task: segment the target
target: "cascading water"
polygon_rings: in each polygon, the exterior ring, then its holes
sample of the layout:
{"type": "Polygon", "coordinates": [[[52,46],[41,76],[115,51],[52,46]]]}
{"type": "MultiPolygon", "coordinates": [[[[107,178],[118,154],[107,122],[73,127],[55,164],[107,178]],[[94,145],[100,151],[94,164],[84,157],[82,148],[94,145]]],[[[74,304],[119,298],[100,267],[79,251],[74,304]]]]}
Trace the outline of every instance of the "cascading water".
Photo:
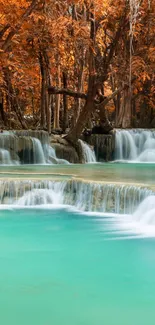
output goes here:
{"type": "Polygon", "coordinates": [[[36,138],[32,138],[33,147],[32,151],[33,149],[33,159],[35,164],[45,164],[46,162],[46,161],[42,145],[39,139],[36,138]]]}
{"type": "Polygon", "coordinates": [[[5,165],[15,165],[19,164],[19,158],[16,153],[17,145],[17,137],[13,135],[14,134],[7,132],[2,133],[4,134],[0,134],[0,164],[5,165]]]}
{"type": "Polygon", "coordinates": [[[71,207],[79,211],[96,214],[98,213],[107,218],[107,230],[112,232],[133,233],[144,236],[155,236],[155,194],[151,189],[147,188],[134,186],[116,184],[94,183],[96,182],[83,181],[76,179],[59,181],[49,180],[24,180],[18,181],[12,180],[8,181],[4,180],[0,181],[0,209],[13,208],[36,207],[45,209],[50,208],[71,207]]]}
{"type": "Polygon", "coordinates": [[[64,159],[60,159],[56,157],[55,149],[49,145],[46,145],[46,155],[48,158],[47,157],[47,161],[50,165],[51,163],[54,164],[69,164],[69,162],[68,161],[64,159]]]}
{"type": "Polygon", "coordinates": [[[49,144],[49,137],[47,133],[43,131],[4,131],[0,136],[0,164],[3,165],[31,164],[66,164],[70,162],[62,159],[58,159],[53,148],[49,144]]]}
{"type": "Polygon", "coordinates": [[[13,163],[13,161],[11,159],[10,152],[9,151],[4,149],[0,149],[0,161],[2,165],[12,165],[13,163]]]}
{"type": "Polygon", "coordinates": [[[95,152],[94,151],[88,144],[81,140],[79,140],[79,141],[81,145],[82,150],[84,159],[86,163],[92,163],[96,162],[95,152]]]}
{"type": "Polygon", "coordinates": [[[58,181],[36,180],[32,181],[28,180],[14,181],[0,181],[0,204],[19,204],[24,206],[27,205],[38,205],[50,203],[57,203],[73,206],[80,210],[85,211],[120,213],[133,213],[142,200],[153,193],[151,190],[146,188],[126,185],[120,185],[90,182],[77,180],[58,181]]]}
{"type": "Polygon", "coordinates": [[[137,161],[138,162],[155,162],[155,130],[154,130],[132,129],[130,130],[116,130],[115,141],[115,160],[137,161]]]}
{"type": "Polygon", "coordinates": [[[152,192],[152,195],[146,197],[139,205],[135,211],[132,215],[127,215],[124,219],[124,216],[119,215],[114,217],[111,221],[111,223],[108,227],[108,230],[113,231],[116,235],[116,233],[124,236],[124,234],[131,234],[131,237],[137,235],[135,236],[142,237],[155,237],[155,194],[154,196],[152,192]]]}
{"type": "Polygon", "coordinates": [[[155,226],[155,195],[151,195],[151,196],[146,197],[141,203],[136,210],[133,215],[133,220],[139,222],[143,225],[151,225],[155,226]]]}

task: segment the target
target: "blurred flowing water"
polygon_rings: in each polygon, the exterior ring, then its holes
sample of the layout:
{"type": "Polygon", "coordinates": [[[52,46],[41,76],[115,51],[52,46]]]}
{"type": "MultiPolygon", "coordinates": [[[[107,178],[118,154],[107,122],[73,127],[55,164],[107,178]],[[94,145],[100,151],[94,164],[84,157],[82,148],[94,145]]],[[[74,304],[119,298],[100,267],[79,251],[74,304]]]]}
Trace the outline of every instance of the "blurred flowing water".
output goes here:
{"type": "Polygon", "coordinates": [[[41,166],[3,166],[0,170],[0,310],[0,324],[9,325],[52,325],[80,325],[132,325],[154,325],[155,283],[155,164],[112,164],[104,164],[41,166]]]}
{"type": "Polygon", "coordinates": [[[155,163],[155,130],[143,129],[131,129],[127,130],[116,130],[115,145],[115,159],[118,160],[123,160],[131,162],[131,161],[138,162],[146,163],[150,162],[155,163]]]}

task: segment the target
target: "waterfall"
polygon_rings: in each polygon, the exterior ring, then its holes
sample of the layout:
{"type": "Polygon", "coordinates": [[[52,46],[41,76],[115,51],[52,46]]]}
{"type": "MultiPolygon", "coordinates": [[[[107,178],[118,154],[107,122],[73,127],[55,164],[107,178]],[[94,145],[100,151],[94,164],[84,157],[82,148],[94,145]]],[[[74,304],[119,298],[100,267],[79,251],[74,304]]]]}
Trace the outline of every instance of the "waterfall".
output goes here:
{"type": "Polygon", "coordinates": [[[146,197],[150,196],[153,192],[148,188],[124,185],[120,185],[90,182],[73,179],[73,180],[58,181],[36,180],[24,180],[18,181],[12,180],[8,181],[4,180],[0,180],[0,205],[9,204],[26,206],[43,205],[46,207],[47,204],[60,204],[72,206],[81,211],[101,212],[107,213],[129,214],[133,213],[138,206],[146,197]]]}
{"type": "Polygon", "coordinates": [[[92,213],[98,217],[103,218],[105,231],[110,231],[113,235],[117,234],[117,238],[119,238],[118,234],[123,234],[123,237],[136,235],[144,237],[155,237],[155,193],[149,188],[125,185],[99,183],[87,181],[83,181],[76,179],[59,181],[53,180],[0,180],[0,209],[19,208],[37,208],[50,209],[63,207],[73,209],[80,212],[89,214],[92,213]]]}
{"type": "Polygon", "coordinates": [[[80,144],[81,144],[83,156],[86,163],[91,163],[96,162],[96,159],[94,151],[88,144],[81,140],[79,140],[80,144]]]}
{"type": "Polygon", "coordinates": [[[29,164],[68,164],[69,162],[63,159],[58,159],[53,148],[49,144],[49,137],[47,132],[43,131],[37,131],[26,130],[22,131],[4,131],[0,136],[0,164],[6,165],[29,164]]]}
{"type": "Polygon", "coordinates": [[[33,154],[34,164],[45,164],[46,162],[46,161],[42,145],[39,139],[36,138],[32,138],[33,148],[33,154]]]}
{"type": "Polygon", "coordinates": [[[144,225],[154,225],[155,227],[155,195],[151,195],[151,196],[146,197],[140,204],[136,210],[133,215],[133,220],[137,222],[139,222],[144,225]]]}
{"type": "Polygon", "coordinates": [[[127,234],[127,238],[131,238],[129,236],[130,234],[132,239],[135,235],[139,237],[145,238],[146,237],[155,237],[155,194],[154,196],[152,192],[152,195],[148,196],[140,203],[135,211],[130,215],[125,216],[117,215],[112,218],[111,221],[107,227],[107,231],[112,231],[113,234],[117,234],[117,239],[119,234],[120,235],[120,239],[122,234],[123,234],[124,239],[127,234]]]}
{"type": "Polygon", "coordinates": [[[69,163],[68,161],[64,159],[60,159],[56,157],[55,149],[49,145],[45,147],[47,148],[46,149],[48,153],[48,163],[51,164],[51,163],[56,164],[69,164],[69,163]]]}
{"type": "Polygon", "coordinates": [[[138,162],[155,162],[155,130],[154,130],[132,129],[130,130],[116,130],[115,141],[115,160],[137,161],[138,162]]]}
{"type": "Polygon", "coordinates": [[[4,149],[0,149],[0,161],[2,165],[7,165],[5,164],[10,165],[14,164],[13,163],[11,159],[11,157],[9,151],[4,149]]]}
{"type": "Polygon", "coordinates": [[[17,154],[16,155],[17,149],[17,137],[13,135],[13,134],[6,131],[4,133],[0,134],[0,165],[15,165],[19,164],[19,158],[17,154]]]}

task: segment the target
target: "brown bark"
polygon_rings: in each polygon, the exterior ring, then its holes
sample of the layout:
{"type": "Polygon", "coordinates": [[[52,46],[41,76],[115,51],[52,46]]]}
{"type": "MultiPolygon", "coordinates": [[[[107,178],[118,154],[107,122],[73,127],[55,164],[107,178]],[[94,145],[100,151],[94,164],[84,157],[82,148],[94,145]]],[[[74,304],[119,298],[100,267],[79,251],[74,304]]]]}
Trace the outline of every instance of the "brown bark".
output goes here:
{"type": "MultiPolygon", "coordinates": [[[[59,129],[60,125],[59,123],[60,121],[59,122],[60,112],[60,95],[59,93],[56,97],[55,103],[54,118],[54,127],[55,129],[59,129]]],[[[60,70],[60,64],[58,64],[57,80],[57,84],[59,88],[61,85],[60,70]]]]}
{"type": "Polygon", "coordinates": [[[0,115],[1,119],[5,126],[6,120],[5,120],[4,105],[4,100],[2,91],[0,91],[0,115]]]}
{"type": "MultiPolygon", "coordinates": [[[[64,94],[63,97],[63,107],[64,105],[63,123],[62,127],[64,134],[68,125],[68,99],[66,94],[64,94]]],[[[67,88],[67,73],[65,72],[63,72],[63,82],[64,88],[67,88]]]]}
{"type": "MultiPolygon", "coordinates": [[[[100,111],[100,115],[102,122],[103,127],[104,127],[106,132],[112,129],[111,125],[109,121],[107,112],[105,108],[108,103],[117,95],[123,90],[128,90],[129,86],[130,85],[126,84],[123,85],[117,89],[110,95],[106,97],[99,93],[101,92],[95,86],[95,79],[93,73],[92,75],[90,74],[89,80],[89,84],[88,95],[82,93],[74,92],[72,91],[73,96],[76,97],[74,96],[81,98],[81,96],[85,97],[86,101],[86,103],[83,108],[80,115],[75,127],[73,126],[66,137],[67,140],[73,143],[77,141],[81,134],[83,130],[85,125],[90,117],[92,112],[96,109],[100,111]],[[101,102],[100,103],[96,100],[95,99],[96,91],[100,94],[100,98],[101,102]]],[[[71,94],[69,93],[71,92],[66,89],[60,89],[56,91],[60,93],[71,94]]]]}
{"type": "MultiPolygon", "coordinates": [[[[85,125],[90,117],[92,112],[95,110],[99,110],[100,112],[100,117],[102,121],[102,125],[104,126],[106,133],[108,129],[111,131],[112,127],[109,121],[107,112],[105,108],[107,104],[117,96],[122,91],[129,91],[129,86],[128,84],[124,84],[113,92],[112,94],[106,97],[105,98],[96,86],[95,88],[95,83],[94,76],[90,74],[89,84],[89,88],[88,95],[81,93],[76,92],[72,92],[74,96],[81,98],[81,96],[85,97],[86,101],[86,103],[82,110],[78,120],[77,121],[76,126],[71,127],[69,133],[66,137],[67,140],[71,142],[75,142],[80,136],[83,130],[85,125]],[[100,96],[100,104],[99,101],[95,99],[96,91],[97,91],[100,96]]],[[[124,111],[122,110],[124,106],[120,109],[120,117],[117,119],[122,119],[124,115],[123,114],[124,111]]],[[[59,89],[60,93],[64,92],[66,94],[70,94],[67,89],[59,89]]],[[[130,117],[130,109],[127,113],[128,120],[127,118],[128,123],[129,125],[130,117]]],[[[132,82],[136,79],[134,78],[133,78],[132,82]]],[[[125,119],[123,123],[125,126],[125,119]]],[[[130,106],[125,106],[128,107],[130,106]]]]}
{"type": "Polygon", "coordinates": [[[51,86],[51,82],[50,67],[50,63],[47,52],[46,51],[45,49],[43,52],[44,61],[46,70],[45,69],[46,73],[46,114],[47,126],[47,130],[50,135],[51,131],[51,104],[52,100],[50,95],[47,91],[47,88],[51,86]]]}
{"type": "Polygon", "coordinates": [[[16,93],[12,85],[11,81],[10,72],[8,68],[7,67],[3,69],[4,77],[6,85],[6,89],[8,96],[9,105],[14,112],[15,112],[18,119],[22,127],[22,128],[27,129],[26,121],[24,121],[23,114],[22,114],[20,106],[18,102],[18,98],[16,93]]]}
{"type": "MultiPolygon", "coordinates": [[[[89,70],[88,89],[86,103],[81,112],[77,121],[76,126],[71,128],[66,138],[68,141],[75,144],[80,136],[88,119],[91,115],[94,109],[94,102],[96,93],[95,86],[95,69],[94,54],[93,49],[95,46],[95,22],[94,17],[92,11],[90,14],[90,38],[92,43],[89,49],[89,62],[88,60],[89,70]]],[[[92,9],[93,11],[93,6],[92,9]]]]}
{"type": "Polygon", "coordinates": [[[87,101],[81,112],[80,116],[79,117],[76,124],[76,127],[72,127],[66,137],[65,137],[68,142],[75,144],[76,142],[79,138],[84,128],[87,121],[94,109],[94,105],[93,100],[91,101],[87,101]]]}
{"type": "Polygon", "coordinates": [[[39,56],[39,60],[41,75],[41,109],[40,107],[41,113],[41,128],[44,129],[46,128],[46,112],[47,108],[46,105],[47,107],[46,96],[46,75],[44,63],[43,58],[41,51],[40,50],[39,56]]]}
{"type": "Polygon", "coordinates": [[[89,71],[88,90],[86,103],[84,107],[81,112],[77,122],[74,128],[72,128],[66,138],[70,141],[73,142],[77,141],[81,133],[91,114],[95,108],[102,110],[102,115],[104,112],[104,125],[109,128],[111,128],[110,122],[109,122],[107,114],[105,107],[109,101],[115,97],[122,89],[117,89],[113,94],[104,99],[104,94],[99,94],[102,93],[102,87],[108,76],[108,71],[110,64],[118,43],[118,41],[123,31],[123,27],[125,23],[126,17],[126,10],[120,20],[119,25],[114,38],[111,43],[108,47],[108,53],[106,49],[102,64],[103,68],[102,75],[99,77],[98,75],[98,83],[96,83],[96,63],[94,59],[93,48],[95,51],[95,40],[97,28],[100,26],[96,24],[94,15],[93,14],[94,8],[92,3],[91,12],[89,13],[90,25],[90,39],[92,43],[89,49],[89,60],[88,64],[89,66],[89,71]],[[101,101],[100,105],[95,105],[96,100],[95,99],[97,95],[101,101]]]}
{"type": "Polygon", "coordinates": [[[132,118],[132,110],[130,96],[130,92],[129,87],[128,89],[124,89],[121,102],[120,109],[117,121],[117,127],[128,128],[132,127],[131,126],[132,118]]]}
{"type": "MultiPolygon", "coordinates": [[[[86,53],[85,48],[82,52],[82,56],[79,61],[79,54],[78,52],[78,57],[79,63],[77,64],[81,67],[79,67],[80,71],[78,73],[77,90],[80,93],[82,93],[84,80],[84,71],[85,61],[86,53]]],[[[73,125],[75,126],[80,114],[81,106],[81,98],[75,98],[75,102],[73,118],[73,125]]]]}
{"type": "Polygon", "coordinates": [[[59,94],[68,95],[68,96],[76,98],[87,99],[87,95],[84,93],[73,91],[69,89],[61,88],[59,88],[51,86],[52,87],[48,87],[48,90],[49,94],[56,94],[54,95],[59,94]]]}

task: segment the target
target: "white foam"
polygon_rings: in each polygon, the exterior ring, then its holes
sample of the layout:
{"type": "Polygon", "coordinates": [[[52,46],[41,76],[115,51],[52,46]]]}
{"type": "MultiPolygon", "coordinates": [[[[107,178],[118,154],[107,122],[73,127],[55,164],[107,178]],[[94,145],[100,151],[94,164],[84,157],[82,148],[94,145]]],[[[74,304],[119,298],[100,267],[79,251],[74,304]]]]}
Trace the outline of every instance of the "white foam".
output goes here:
{"type": "Polygon", "coordinates": [[[95,163],[96,161],[95,153],[93,149],[86,143],[83,141],[79,139],[79,141],[81,145],[83,153],[84,158],[86,163],[95,163]]]}
{"type": "Polygon", "coordinates": [[[116,130],[115,152],[115,157],[116,161],[137,162],[145,162],[149,163],[155,162],[155,132],[154,130],[132,129],[130,130],[116,130]]]}
{"type": "Polygon", "coordinates": [[[44,209],[55,209],[66,208],[72,211],[88,215],[89,216],[94,215],[96,219],[103,218],[103,226],[104,230],[112,234],[133,235],[145,237],[155,237],[155,196],[151,190],[132,186],[117,186],[110,184],[89,183],[76,180],[70,181],[58,181],[38,180],[6,181],[0,180],[0,209],[16,209],[31,208],[44,209]]]}

